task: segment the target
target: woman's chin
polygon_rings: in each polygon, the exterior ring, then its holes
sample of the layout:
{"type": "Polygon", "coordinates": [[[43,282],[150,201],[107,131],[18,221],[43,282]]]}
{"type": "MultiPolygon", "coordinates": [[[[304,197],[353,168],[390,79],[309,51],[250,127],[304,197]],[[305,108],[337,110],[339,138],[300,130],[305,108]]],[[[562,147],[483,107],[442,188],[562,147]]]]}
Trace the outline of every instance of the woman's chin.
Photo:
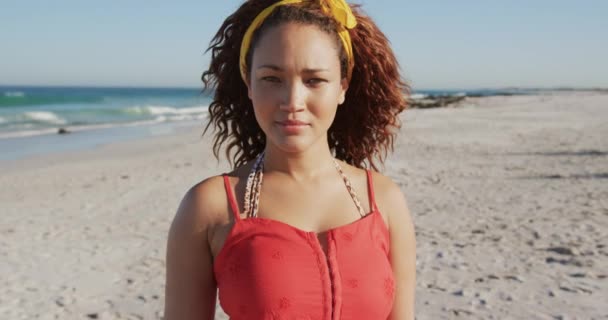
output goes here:
{"type": "Polygon", "coordinates": [[[275,141],[271,141],[274,145],[274,147],[284,152],[289,153],[299,153],[305,151],[311,147],[312,143],[308,137],[298,136],[284,136],[273,139],[275,141]]]}

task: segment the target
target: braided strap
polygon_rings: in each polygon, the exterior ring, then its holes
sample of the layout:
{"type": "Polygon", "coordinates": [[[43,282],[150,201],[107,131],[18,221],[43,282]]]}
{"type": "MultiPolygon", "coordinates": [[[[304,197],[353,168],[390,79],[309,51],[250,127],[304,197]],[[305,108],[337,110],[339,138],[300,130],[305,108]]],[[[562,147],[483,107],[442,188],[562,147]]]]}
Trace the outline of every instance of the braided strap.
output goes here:
{"type": "MultiPolygon", "coordinates": [[[[244,211],[246,217],[253,216],[253,209],[252,204],[254,201],[254,197],[257,198],[257,202],[259,203],[259,193],[256,197],[253,191],[254,185],[258,184],[254,181],[257,180],[261,177],[258,177],[258,170],[261,166],[263,159],[264,153],[261,153],[256,159],[255,163],[252,167],[247,179],[246,186],[245,194],[244,211]]],[[[259,182],[260,186],[261,186],[261,181],[259,182]]]]}
{"type": "Polygon", "coordinates": [[[338,162],[334,159],[333,158],[334,164],[339,173],[342,177],[349,193],[359,212],[362,217],[366,215],[366,214],[357,196],[353,187],[348,178],[344,173],[341,167],[338,162]]]}

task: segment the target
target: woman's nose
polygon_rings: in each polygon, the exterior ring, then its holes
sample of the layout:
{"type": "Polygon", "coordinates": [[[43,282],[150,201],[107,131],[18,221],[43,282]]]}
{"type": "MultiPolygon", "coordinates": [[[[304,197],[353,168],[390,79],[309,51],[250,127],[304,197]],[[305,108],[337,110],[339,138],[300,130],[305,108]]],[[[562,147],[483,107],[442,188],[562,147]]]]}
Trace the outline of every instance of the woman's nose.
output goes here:
{"type": "Polygon", "coordinates": [[[280,105],[280,109],[285,111],[292,112],[296,112],[304,109],[305,93],[305,89],[302,85],[297,83],[291,82],[283,87],[284,91],[282,100],[280,105]]]}

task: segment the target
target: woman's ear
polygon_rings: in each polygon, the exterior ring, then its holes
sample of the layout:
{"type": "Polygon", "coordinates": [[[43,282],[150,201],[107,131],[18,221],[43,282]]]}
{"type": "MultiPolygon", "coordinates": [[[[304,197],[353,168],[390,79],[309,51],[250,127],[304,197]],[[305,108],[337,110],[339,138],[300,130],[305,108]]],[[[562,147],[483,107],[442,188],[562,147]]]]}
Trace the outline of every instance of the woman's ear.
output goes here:
{"type": "Polygon", "coordinates": [[[249,99],[252,100],[252,97],[251,84],[248,76],[247,79],[248,80],[244,80],[245,84],[246,85],[249,99]]]}
{"type": "Polygon", "coordinates": [[[345,95],[348,88],[348,80],[345,78],[344,77],[341,81],[341,85],[340,94],[338,102],[338,105],[340,105],[344,103],[345,99],[345,95]]]}

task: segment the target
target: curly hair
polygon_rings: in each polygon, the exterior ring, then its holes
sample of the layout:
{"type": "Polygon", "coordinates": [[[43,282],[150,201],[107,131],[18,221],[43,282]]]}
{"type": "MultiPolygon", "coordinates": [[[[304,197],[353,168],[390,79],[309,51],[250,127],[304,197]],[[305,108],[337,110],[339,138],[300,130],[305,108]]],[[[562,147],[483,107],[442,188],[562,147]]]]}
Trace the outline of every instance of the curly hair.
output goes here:
{"type": "MultiPolygon", "coordinates": [[[[357,20],[357,26],[349,31],[351,38],[355,63],[345,99],[328,131],[329,147],[335,157],[359,168],[368,166],[377,171],[376,161],[383,163],[388,151],[392,151],[395,136],[401,124],[397,115],[406,109],[410,87],[401,77],[397,60],[386,37],[369,17],[363,14],[358,5],[352,5],[351,9],[357,20]]],[[[248,27],[260,12],[279,0],[248,0],[226,19],[212,40],[207,51],[211,51],[212,55],[209,67],[202,75],[204,90],[215,89],[214,96],[209,108],[209,121],[204,131],[203,136],[213,123],[215,130],[213,152],[218,160],[222,144],[227,143],[225,154],[231,164],[238,167],[253,159],[265,149],[266,137],[255,119],[252,103],[248,97],[246,85],[242,79],[239,68],[240,45],[248,27]]],[[[336,38],[336,44],[340,51],[341,75],[345,78],[348,61],[336,31],[336,22],[322,11],[317,1],[308,1],[298,5],[285,5],[277,7],[254,34],[246,61],[249,69],[251,64],[251,55],[262,34],[271,27],[290,22],[316,26],[336,38]]]]}

